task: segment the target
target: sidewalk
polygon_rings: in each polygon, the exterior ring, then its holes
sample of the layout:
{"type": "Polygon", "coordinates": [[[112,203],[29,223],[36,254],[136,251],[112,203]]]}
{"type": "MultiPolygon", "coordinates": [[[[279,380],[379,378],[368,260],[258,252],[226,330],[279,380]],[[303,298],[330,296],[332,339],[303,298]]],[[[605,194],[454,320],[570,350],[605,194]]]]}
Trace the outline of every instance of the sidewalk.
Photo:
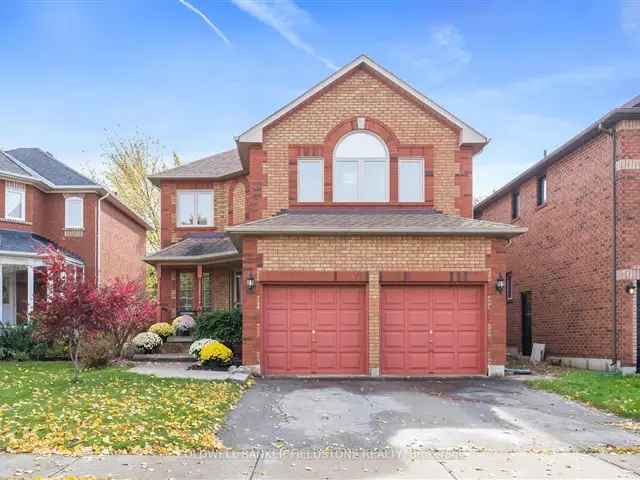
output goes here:
{"type": "Polygon", "coordinates": [[[430,452],[413,459],[407,456],[391,455],[381,459],[374,454],[346,456],[337,451],[332,458],[318,458],[323,452],[302,452],[298,455],[278,451],[274,452],[234,452],[222,455],[164,456],[95,456],[81,457],[14,455],[6,454],[0,455],[0,478],[15,478],[81,476],[94,476],[99,478],[156,480],[183,479],[195,480],[212,478],[252,480],[263,479],[379,479],[441,479],[445,480],[496,479],[619,479],[637,478],[640,473],[640,455],[616,455],[612,454],[592,455],[573,453],[536,454],[532,453],[482,453],[430,452]]]}

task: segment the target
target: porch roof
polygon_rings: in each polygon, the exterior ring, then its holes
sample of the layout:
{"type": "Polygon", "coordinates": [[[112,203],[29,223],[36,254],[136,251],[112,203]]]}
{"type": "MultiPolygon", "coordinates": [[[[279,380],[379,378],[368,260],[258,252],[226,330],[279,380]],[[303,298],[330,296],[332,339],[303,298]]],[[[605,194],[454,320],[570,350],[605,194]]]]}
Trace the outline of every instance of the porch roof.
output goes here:
{"type": "Polygon", "coordinates": [[[151,264],[164,263],[218,263],[226,261],[240,260],[240,254],[230,239],[226,234],[219,232],[211,233],[193,234],[176,243],[145,257],[144,261],[151,264]]]}
{"type": "Polygon", "coordinates": [[[304,209],[284,211],[272,217],[226,228],[226,231],[232,235],[258,234],[262,235],[291,234],[320,235],[431,235],[478,236],[510,238],[526,232],[527,228],[481,220],[477,220],[445,214],[431,209],[334,208],[330,209],[304,209]]]}
{"type": "Polygon", "coordinates": [[[35,257],[39,256],[47,249],[52,247],[62,251],[66,257],[76,262],[84,264],[82,257],[69,250],[62,248],[56,243],[42,236],[29,232],[5,229],[0,229],[0,254],[7,256],[18,256],[35,257]]]}

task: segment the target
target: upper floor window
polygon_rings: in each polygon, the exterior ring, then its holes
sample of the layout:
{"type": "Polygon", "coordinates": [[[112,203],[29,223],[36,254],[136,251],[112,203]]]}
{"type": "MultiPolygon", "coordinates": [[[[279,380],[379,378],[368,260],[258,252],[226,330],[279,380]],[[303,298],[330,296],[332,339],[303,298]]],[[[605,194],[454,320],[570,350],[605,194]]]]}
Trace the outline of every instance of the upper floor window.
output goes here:
{"type": "Polygon", "coordinates": [[[298,161],[298,184],[297,188],[298,196],[298,202],[322,202],[324,199],[324,162],[322,158],[300,158],[298,161]]]}
{"type": "Polygon", "coordinates": [[[399,181],[398,198],[400,202],[424,202],[424,159],[420,158],[400,158],[398,162],[398,177],[399,181]]]}
{"type": "Polygon", "coordinates": [[[213,191],[178,191],[177,196],[177,226],[213,226],[213,191]]]}
{"type": "Polygon", "coordinates": [[[545,174],[537,178],[537,205],[539,206],[545,204],[547,201],[547,178],[545,174]]]}
{"type": "Polygon", "coordinates": [[[518,191],[514,191],[511,195],[511,218],[514,219],[518,218],[520,214],[520,192],[518,191]]]}
{"type": "Polygon", "coordinates": [[[6,182],[5,187],[5,218],[13,220],[25,221],[25,217],[26,193],[24,184],[13,182],[6,182]]]}
{"type": "Polygon", "coordinates": [[[83,197],[66,197],[65,200],[65,228],[72,229],[79,229],[83,228],[83,197]]]}
{"type": "Polygon", "coordinates": [[[335,148],[333,166],[333,201],[338,202],[389,202],[389,155],[385,144],[376,136],[367,132],[358,131],[342,138],[335,148]]]}

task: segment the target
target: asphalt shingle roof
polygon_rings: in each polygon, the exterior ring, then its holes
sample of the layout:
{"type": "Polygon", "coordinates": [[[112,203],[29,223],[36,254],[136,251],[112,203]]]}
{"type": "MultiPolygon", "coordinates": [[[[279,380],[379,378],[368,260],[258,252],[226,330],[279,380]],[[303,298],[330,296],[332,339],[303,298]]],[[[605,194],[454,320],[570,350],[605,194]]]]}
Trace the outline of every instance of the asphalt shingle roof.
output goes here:
{"type": "Polygon", "coordinates": [[[217,257],[225,257],[239,254],[236,248],[229,237],[223,233],[217,232],[213,233],[193,234],[180,241],[146,257],[144,260],[150,263],[161,261],[198,260],[213,259],[217,257]]]}
{"type": "Polygon", "coordinates": [[[5,153],[0,150],[0,171],[8,172],[9,173],[29,177],[33,176],[30,173],[21,167],[11,158],[5,153]]]}
{"type": "Polygon", "coordinates": [[[18,149],[8,150],[6,153],[56,186],[98,186],[95,182],[77,172],[58,160],[49,153],[37,148],[16,148],[18,149]]]}
{"type": "Polygon", "coordinates": [[[504,237],[509,238],[527,232],[526,228],[510,225],[443,214],[429,209],[363,209],[301,210],[290,210],[269,218],[230,227],[225,230],[231,234],[373,234],[400,235],[404,234],[427,235],[470,235],[504,237]]]}
{"type": "Polygon", "coordinates": [[[83,261],[82,257],[68,250],[62,248],[54,242],[42,236],[28,232],[12,230],[3,230],[0,230],[0,251],[10,252],[40,254],[44,252],[47,248],[52,247],[63,251],[66,255],[79,261],[83,261]]]}
{"type": "Polygon", "coordinates": [[[240,174],[243,169],[237,149],[231,150],[209,156],[156,174],[149,177],[152,182],[156,183],[162,179],[185,178],[222,178],[231,176],[236,174],[240,174]]]}

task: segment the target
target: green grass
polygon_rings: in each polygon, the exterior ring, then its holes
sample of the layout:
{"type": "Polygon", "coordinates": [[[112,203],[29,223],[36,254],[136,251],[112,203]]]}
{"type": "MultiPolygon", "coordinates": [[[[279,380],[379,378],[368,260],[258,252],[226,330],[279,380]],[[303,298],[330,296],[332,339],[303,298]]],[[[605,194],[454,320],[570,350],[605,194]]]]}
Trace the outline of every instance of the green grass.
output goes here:
{"type": "Polygon", "coordinates": [[[639,420],[640,418],[640,376],[633,375],[627,376],[586,371],[572,371],[557,378],[551,379],[532,380],[527,383],[533,387],[557,393],[574,400],[577,400],[624,417],[639,420]]]}
{"type": "Polygon", "coordinates": [[[130,373],[123,368],[117,367],[83,372],[80,383],[72,383],[72,366],[66,362],[0,362],[0,451],[20,452],[95,453],[176,453],[216,449],[222,446],[214,434],[226,414],[241,397],[243,388],[233,383],[160,378],[130,373]]]}

